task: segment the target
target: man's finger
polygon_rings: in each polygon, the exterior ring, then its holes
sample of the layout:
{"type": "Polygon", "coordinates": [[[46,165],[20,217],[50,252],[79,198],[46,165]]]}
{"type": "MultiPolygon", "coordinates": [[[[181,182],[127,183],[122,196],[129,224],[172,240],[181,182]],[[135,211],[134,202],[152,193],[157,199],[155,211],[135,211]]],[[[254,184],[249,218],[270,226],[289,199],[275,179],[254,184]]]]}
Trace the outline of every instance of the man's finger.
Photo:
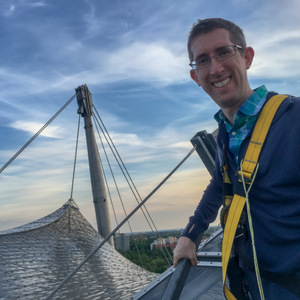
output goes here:
{"type": "Polygon", "coordinates": [[[189,260],[191,260],[191,262],[192,266],[196,266],[198,262],[197,259],[197,257],[195,256],[189,260]]]}

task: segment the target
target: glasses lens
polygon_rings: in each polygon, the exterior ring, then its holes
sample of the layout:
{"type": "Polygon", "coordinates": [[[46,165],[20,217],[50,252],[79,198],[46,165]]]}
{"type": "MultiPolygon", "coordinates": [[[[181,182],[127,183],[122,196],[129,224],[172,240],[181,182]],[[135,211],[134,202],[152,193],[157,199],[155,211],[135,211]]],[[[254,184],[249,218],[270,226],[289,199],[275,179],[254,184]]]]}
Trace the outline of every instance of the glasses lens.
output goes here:
{"type": "Polygon", "coordinates": [[[201,69],[207,67],[210,63],[210,57],[208,55],[204,55],[204,56],[199,57],[194,61],[189,65],[195,70],[201,69]]]}
{"type": "Polygon", "coordinates": [[[195,61],[194,61],[189,64],[190,66],[193,70],[197,70],[197,67],[195,61]]]}
{"type": "Polygon", "coordinates": [[[235,47],[233,46],[227,46],[219,49],[215,52],[215,59],[219,61],[224,60],[234,55],[235,53],[235,47]]]}
{"type": "Polygon", "coordinates": [[[196,61],[197,67],[199,69],[201,69],[207,67],[210,63],[210,57],[207,55],[199,57],[196,61]]]}

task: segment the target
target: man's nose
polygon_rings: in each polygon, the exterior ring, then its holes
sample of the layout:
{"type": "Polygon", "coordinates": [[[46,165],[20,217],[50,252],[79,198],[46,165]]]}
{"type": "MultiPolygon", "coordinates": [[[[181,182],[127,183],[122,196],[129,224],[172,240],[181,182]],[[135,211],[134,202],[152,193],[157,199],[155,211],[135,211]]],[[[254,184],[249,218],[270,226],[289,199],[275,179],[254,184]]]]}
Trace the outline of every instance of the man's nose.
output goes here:
{"type": "Polygon", "coordinates": [[[211,57],[210,66],[209,65],[210,70],[210,74],[213,75],[219,74],[220,73],[224,70],[223,63],[220,61],[218,61],[214,58],[216,57],[211,57]]]}

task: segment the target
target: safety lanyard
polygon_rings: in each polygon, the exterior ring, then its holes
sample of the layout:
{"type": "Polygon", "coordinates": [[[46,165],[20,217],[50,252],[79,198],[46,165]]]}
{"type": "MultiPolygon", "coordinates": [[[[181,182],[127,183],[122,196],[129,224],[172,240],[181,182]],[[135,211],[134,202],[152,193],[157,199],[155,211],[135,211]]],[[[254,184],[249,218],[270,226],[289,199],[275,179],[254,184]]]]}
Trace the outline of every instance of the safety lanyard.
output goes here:
{"type": "MultiPolygon", "coordinates": [[[[230,291],[227,287],[225,282],[228,264],[234,239],[241,215],[245,205],[247,196],[247,191],[245,184],[250,187],[251,187],[255,177],[253,175],[257,170],[259,156],[264,142],[275,114],[282,101],[288,96],[284,95],[276,95],[269,99],[269,100],[265,105],[257,121],[246,152],[244,159],[242,160],[241,167],[239,171],[239,180],[244,186],[244,192],[238,192],[242,195],[236,193],[233,195],[224,196],[224,204],[229,206],[229,210],[226,212],[224,222],[225,226],[223,235],[222,250],[222,275],[225,297],[229,300],[236,300],[235,296],[230,291]]],[[[231,184],[225,167],[224,174],[224,184],[231,184]]]]}

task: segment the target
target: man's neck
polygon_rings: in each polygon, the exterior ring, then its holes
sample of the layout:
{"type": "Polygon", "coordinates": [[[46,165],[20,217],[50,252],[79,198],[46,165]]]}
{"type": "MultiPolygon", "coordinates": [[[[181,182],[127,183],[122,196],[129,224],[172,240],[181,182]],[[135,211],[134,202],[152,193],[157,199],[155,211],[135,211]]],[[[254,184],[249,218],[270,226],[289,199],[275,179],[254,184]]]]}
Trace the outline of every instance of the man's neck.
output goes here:
{"type": "MultiPolygon", "coordinates": [[[[222,111],[230,124],[233,126],[234,124],[234,116],[238,110],[241,106],[240,104],[238,107],[232,108],[233,107],[227,108],[222,108],[222,111]]],[[[244,101],[245,102],[247,99],[244,101]]]]}
{"type": "Polygon", "coordinates": [[[228,107],[225,107],[221,108],[222,111],[231,125],[233,126],[234,124],[234,116],[239,109],[249,98],[254,92],[254,91],[250,89],[244,101],[238,102],[237,105],[228,107]]]}
{"type": "Polygon", "coordinates": [[[238,110],[237,108],[234,112],[230,111],[230,112],[225,109],[222,109],[222,111],[230,124],[233,126],[234,122],[234,115],[237,111],[238,110]]]}

